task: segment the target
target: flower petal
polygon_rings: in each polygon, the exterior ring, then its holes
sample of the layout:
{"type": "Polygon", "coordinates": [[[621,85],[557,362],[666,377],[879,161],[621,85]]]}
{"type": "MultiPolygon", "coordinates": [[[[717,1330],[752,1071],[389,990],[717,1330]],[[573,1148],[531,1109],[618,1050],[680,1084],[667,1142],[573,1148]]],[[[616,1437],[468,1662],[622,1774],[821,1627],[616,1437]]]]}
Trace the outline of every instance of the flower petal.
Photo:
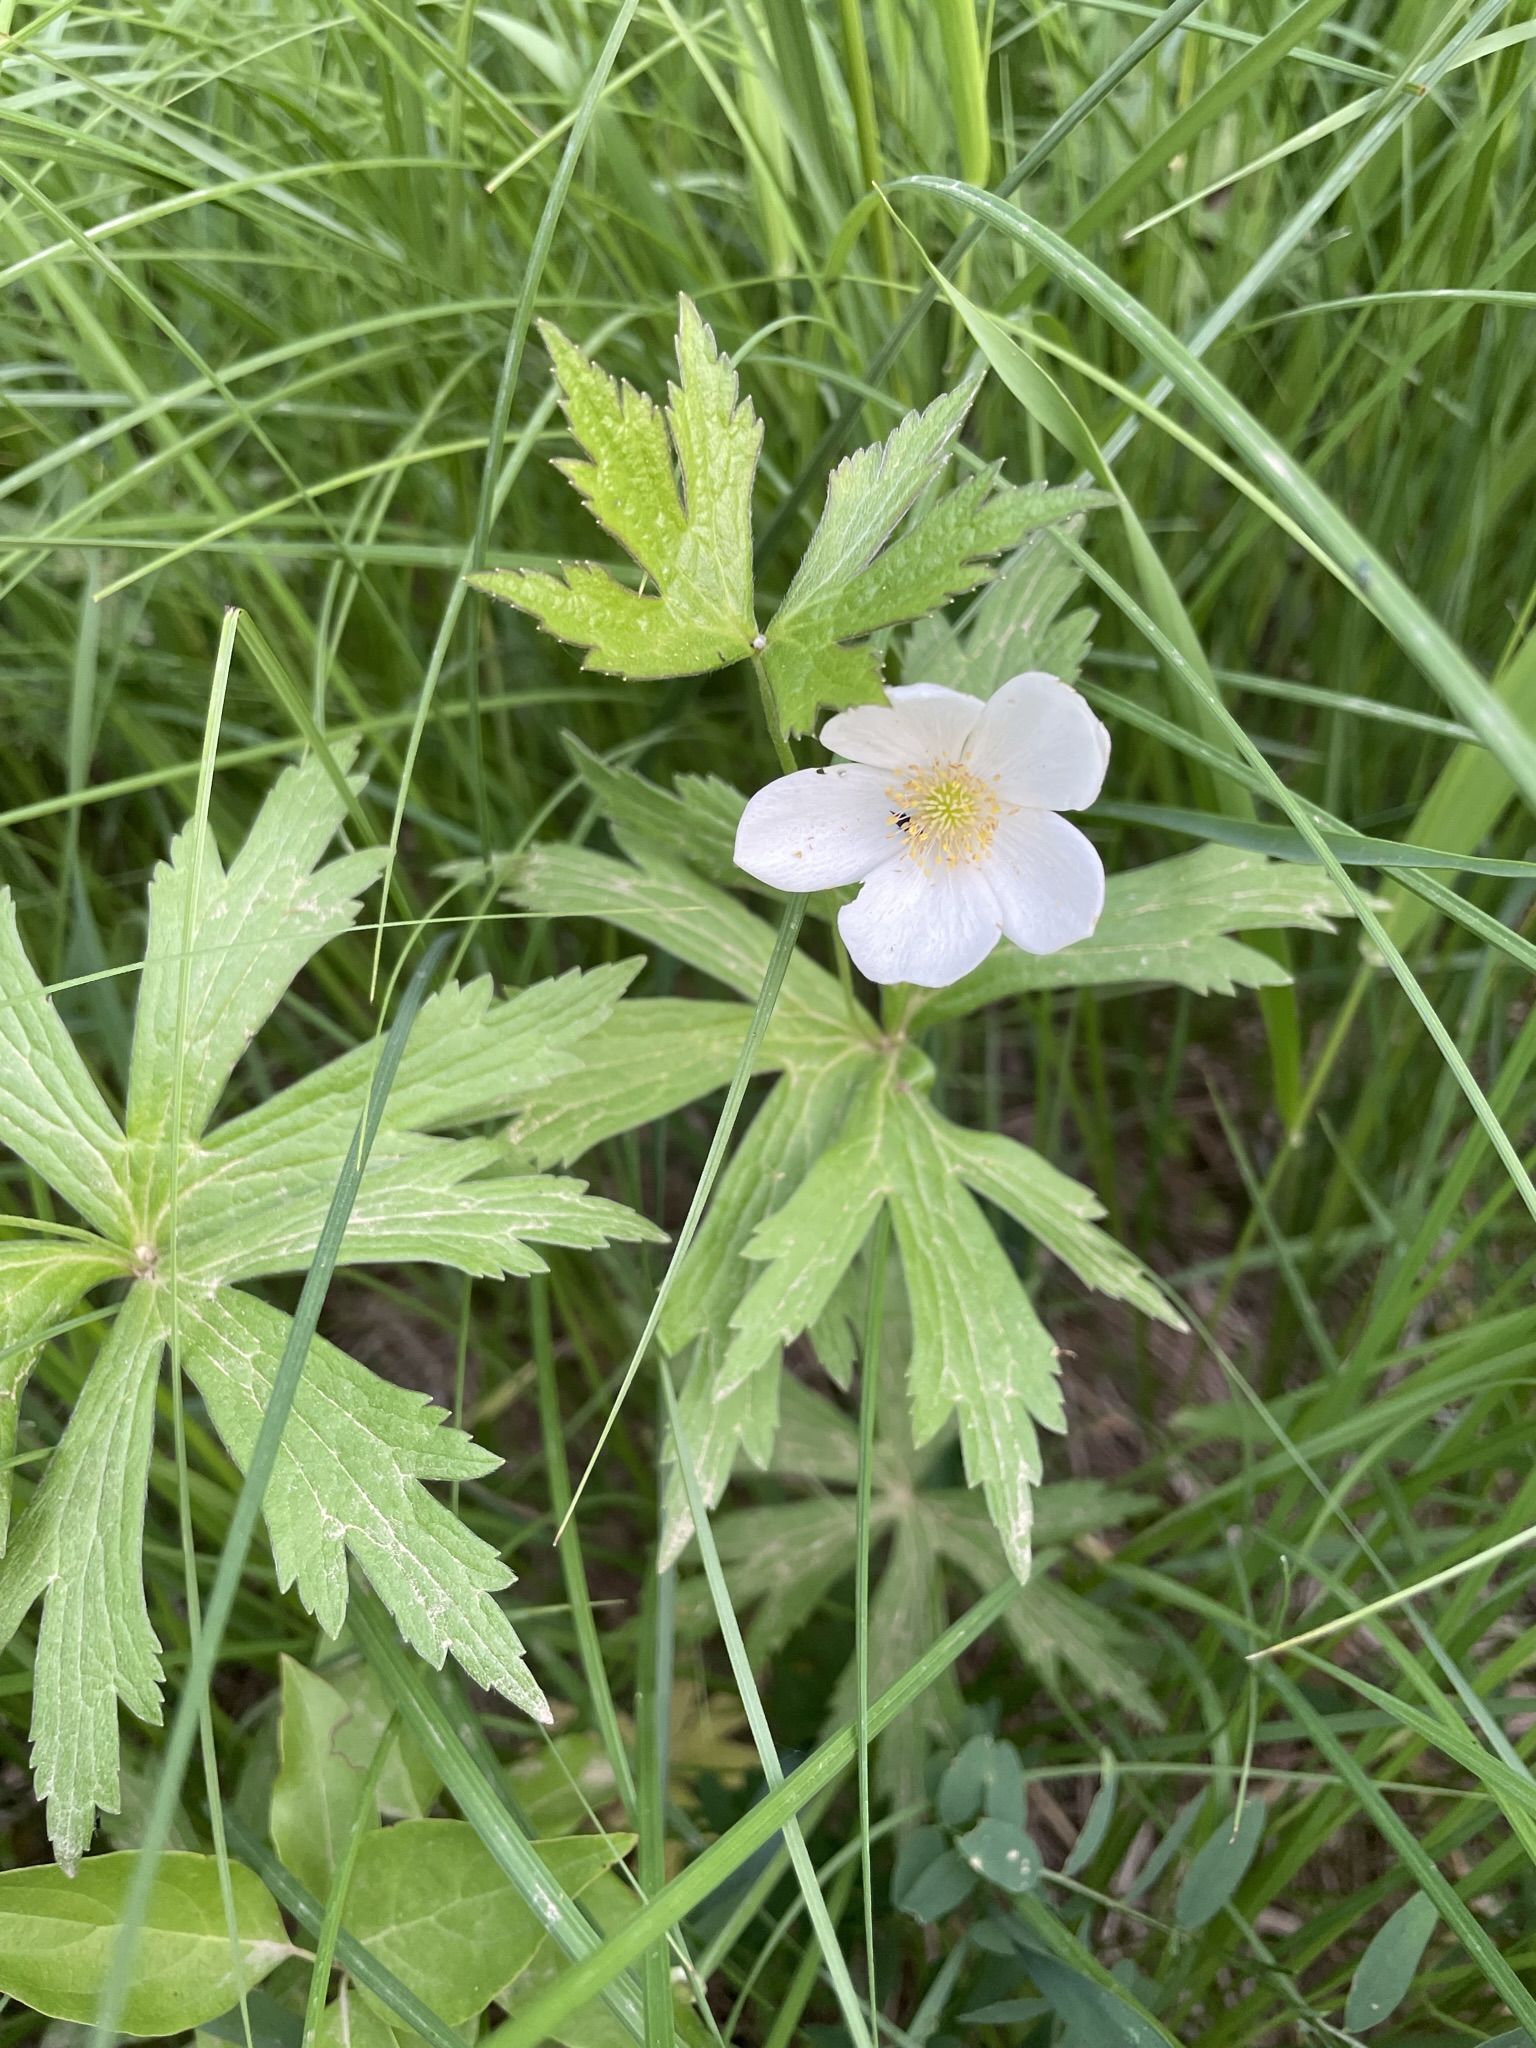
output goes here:
{"type": "Polygon", "coordinates": [[[1051,954],[1092,934],[1102,909],[1105,891],[1104,869],[1095,847],[1075,826],[1049,810],[1020,810],[1000,820],[985,871],[1000,912],[1003,932],[1020,948],[1034,954],[1051,954]]]}
{"type": "Polygon", "coordinates": [[[1101,789],[1111,750],[1108,732],[1078,692],[1047,673],[1031,672],[1006,681],[985,705],[968,750],[968,761],[976,772],[991,780],[1006,801],[1037,810],[1079,810],[1092,805],[1101,789]]]}
{"type": "Polygon", "coordinates": [[[739,822],[734,852],[737,865],[763,883],[798,894],[862,880],[903,842],[892,821],[886,774],[872,767],[837,764],[826,768],[802,770],[767,784],[750,799],[739,822]]]}
{"type": "Polygon", "coordinates": [[[905,852],[872,872],[854,902],[841,908],[838,927],[853,961],[868,978],[879,983],[909,982],[926,987],[943,987],[963,977],[992,951],[1000,933],[1000,914],[985,870],[975,863],[922,863],[905,852]]]}
{"type": "Polygon", "coordinates": [[[822,745],[846,758],[878,767],[902,770],[960,759],[965,745],[985,708],[979,700],[939,685],[922,683],[888,689],[889,707],[862,706],[834,715],[821,729],[822,745]]]}

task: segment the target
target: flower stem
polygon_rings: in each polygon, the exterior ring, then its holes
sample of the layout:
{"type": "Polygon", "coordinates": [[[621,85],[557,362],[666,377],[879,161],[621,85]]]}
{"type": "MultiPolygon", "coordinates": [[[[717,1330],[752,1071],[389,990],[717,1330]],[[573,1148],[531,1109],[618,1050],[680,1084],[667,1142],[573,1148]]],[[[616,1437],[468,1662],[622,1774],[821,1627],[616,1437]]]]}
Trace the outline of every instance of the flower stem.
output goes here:
{"type": "Polygon", "coordinates": [[[780,729],[772,692],[764,664],[759,653],[754,652],[751,658],[757,680],[766,729],[781,767],[786,774],[796,772],[798,766],[788,742],[780,729]]]}

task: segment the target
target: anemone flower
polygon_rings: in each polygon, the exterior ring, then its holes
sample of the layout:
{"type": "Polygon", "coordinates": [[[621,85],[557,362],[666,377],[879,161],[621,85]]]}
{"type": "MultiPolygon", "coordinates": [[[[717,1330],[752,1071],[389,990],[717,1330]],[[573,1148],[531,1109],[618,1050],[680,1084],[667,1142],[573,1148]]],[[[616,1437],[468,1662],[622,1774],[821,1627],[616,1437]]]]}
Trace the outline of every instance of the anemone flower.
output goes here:
{"type": "Polygon", "coordinates": [[[1089,840],[1058,813],[1088,808],[1100,792],[1110,753],[1109,734],[1078,692],[1047,673],[1014,676],[985,702],[940,685],[921,683],[889,688],[886,706],[861,706],[831,717],[819,737],[842,761],[788,775],[759,790],[746,805],[735,841],[735,859],[745,872],[775,888],[802,893],[862,883],[857,897],[839,910],[838,927],[853,962],[874,982],[944,987],[975,968],[1004,936],[1030,954],[1051,954],[1091,934],[1103,907],[1105,882],[1101,860],[1089,840]]]}

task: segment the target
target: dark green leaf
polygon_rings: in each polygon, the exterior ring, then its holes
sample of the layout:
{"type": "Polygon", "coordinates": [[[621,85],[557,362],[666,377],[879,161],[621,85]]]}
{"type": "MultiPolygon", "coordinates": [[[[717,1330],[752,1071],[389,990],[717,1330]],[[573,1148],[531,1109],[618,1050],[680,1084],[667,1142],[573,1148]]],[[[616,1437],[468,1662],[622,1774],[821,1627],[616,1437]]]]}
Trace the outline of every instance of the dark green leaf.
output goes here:
{"type": "Polygon", "coordinates": [[[1268,1810],[1262,1800],[1250,1795],[1238,1813],[1224,1818],[1193,1860],[1178,1891],[1175,1910],[1176,1925],[1191,1930],[1205,1925],[1230,1899],[1250,1867],[1264,1833],[1268,1810]]]}
{"type": "Polygon", "coordinates": [[[1407,1996],[1438,1917],[1434,1904],[1422,1893],[1417,1893],[1396,1910],[1376,1933],[1355,1970],[1346,2005],[1344,2025],[1351,2033],[1362,2033],[1392,2015],[1407,1996]]]}

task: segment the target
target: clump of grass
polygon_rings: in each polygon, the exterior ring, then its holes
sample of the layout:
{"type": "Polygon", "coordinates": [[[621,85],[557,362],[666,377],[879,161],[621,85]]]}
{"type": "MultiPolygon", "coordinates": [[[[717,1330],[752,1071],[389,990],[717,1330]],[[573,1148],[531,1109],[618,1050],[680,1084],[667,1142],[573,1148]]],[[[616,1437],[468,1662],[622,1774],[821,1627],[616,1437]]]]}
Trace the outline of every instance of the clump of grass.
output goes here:
{"type": "MultiPolygon", "coordinates": [[[[1175,995],[1030,997],[932,1034],[946,1092],[1095,1184],[1121,1233],[1196,1311],[1187,1340],[1081,1298],[1048,1263],[1030,1277],[1071,1344],[1056,1476],[1112,1480],[1142,1497],[1122,1531],[1069,1544],[1057,1573],[1117,1629],[1160,1724],[986,1633],[935,1697],[923,1739],[940,1759],[986,1728],[1017,1744],[1044,1862],[1072,1879],[1041,1888],[1035,1933],[1113,1970],[1170,2037],[1212,2044],[1335,2038],[1365,1944],[1417,1888],[1437,1918],[1410,1994],[1376,2039],[1482,2038],[1535,2016],[1520,1981],[1532,1903],[1529,1557],[1479,1557],[1529,1527],[1530,1218],[1490,1127],[1526,1146],[1532,1105],[1530,783],[1489,708],[1536,720],[1531,46],[1515,14],[1375,0],[1292,10],[744,5],[662,0],[634,11],[546,247],[538,228],[613,9],[574,3],[526,14],[371,0],[333,15],[305,0],[237,9],[5,8],[3,385],[0,861],[37,963],[109,1089],[124,1083],[145,877],[190,805],[221,613],[241,605],[270,652],[232,671],[212,819],[229,845],[310,723],[362,736],[369,826],[399,836],[385,965],[451,859],[600,830],[571,781],[562,731],[657,775],[712,771],[749,788],[775,771],[766,740],[748,738],[739,676],[630,685],[590,674],[512,613],[462,599],[485,501],[495,562],[538,565],[593,551],[586,515],[545,459],[568,446],[537,349],[498,405],[509,333],[546,314],[646,390],[663,385],[680,288],[702,306],[765,423],[759,585],[770,604],[799,559],[832,461],[959,377],[974,346],[923,254],[1047,370],[1112,468],[1166,576],[1158,586],[1127,522],[1099,515],[1085,538],[1103,584],[1085,682],[1116,735],[1112,801],[1095,830],[1111,869],[1187,847],[1190,816],[1292,829],[1124,601],[1145,603],[1296,799],[1361,833],[1486,862],[1414,872],[1360,856],[1411,991],[1351,935],[1292,939],[1295,1011],[1175,995]],[[1086,293],[993,225],[955,249],[969,215],[909,175],[986,177],[1196,351],[1224,395],[1315,483],[1466,657],[1458,694],[1349,561],[1333,574],[1268,480],[1086,293]],[[1239,1884],[1200,1925],[1179,1901],[1195,1850],[1259,1797],[1267,1824],[1239,1884]],[[1252,1664],[1248,1652],[1456,1565],[1461,1575],[1337,1638],[1252,1664]],[[1118,1791],[1096,1840],[1089,1832],[1109,1753],[1118,1791]],[[1492,1108],[1481,1123],[1448,1050],[1492,1108]]],[[[413,1270],[352,1276],[327,1310],[336,1332],[383,1329],[403,1377],[453,1399],[506,1466],[460,1489],[459,1512],[514,1562],[539,1678],[581,1728],[599,1730],[585,1603],[618,1701],[629,1703],[650,1648],[657,1428],[642,1402],[621,1414],[581,1507],[579,1565],[550,1548],[567,1463],[586,1462],[660,1274],[640,1251],[554,1262],[546,1298],[413,1270]]],[[[686,1929],[741,2040],[781,2044],[839,2009],[777,1865],[754,1894],[717,1900],[686,1929]]],[[[874,1958],[883,2011],[916,2041],[1013,1995],[1028,1963],[959,1940],[966,1907],[927,1934],[889,1901],[899,1819],[876,1806],[874,1958]]],[[[315,1631],[263,1562],[245,1575],[212,1701],[224,1789],[259,1816],[279,1653],[309,1656],[315,1631]]],[[[373,945],[359,934],[323,952],[236,1077],[250,1102],[376,1028],[373,945]]],[[[780,1745],[811,1744],[852,1643],[851,1586],[834,1582],[763,1667],[765,1706],[780,1745]]],[[[462,931],[460,968],[512,984],[618,951],[617,938],[485,904],[462,931]]],[[[675,1228],[712,1129],[692,1112],[606,1148],[593,1180],[675,1228]]],[[[666,1870],[742,1815],[761,1788],[736,1753],[679,1738],[666,1870]]],[[[1048,408],[991,379],[968,439],[1017,478],[1078,473],[1048,408]]],[[[151,1481],[150,1609],[174,1678],[189,1649],[169,1427],[151,1481]]],[[[6,1859],[47,1853],[24,1771],[31,1660],[24,1632],[0,1669],[6,1859]]],[[[61,1334],[23,1408],[22,1450],[55,1442],[84,1358],[61,1334]]],[[[238,1482],[189,1411],[197,1547],[215,1555],[238,1482]]],[[[735,1713],[719,1644],[683,1633],[674,1694],[735,1713]]],[[[850,1789],[806,1815],[813,1861],[831,1867],[859,1834],[850,1789]]],[[[836,1866],[823,1873],[842,1948],[862,1977],[861,1907],[836,1866]]],[[[962,2031],[1046,2042],[1059,2023],[1050,2004],[962,2031]]],[[[786,1474],[745,1478],[736,1505],[781,1506],[803,1490],[786,1474]]],[[[531,1738],[481,1701],[484,1738],[509,1757],[531,1738]]],[[[708,991],[702,979],[658,956],[649,993],[708,991]]],[[[4,1209],[36,1215],[39,1189],[6,1165],[4,1209]]]]}

